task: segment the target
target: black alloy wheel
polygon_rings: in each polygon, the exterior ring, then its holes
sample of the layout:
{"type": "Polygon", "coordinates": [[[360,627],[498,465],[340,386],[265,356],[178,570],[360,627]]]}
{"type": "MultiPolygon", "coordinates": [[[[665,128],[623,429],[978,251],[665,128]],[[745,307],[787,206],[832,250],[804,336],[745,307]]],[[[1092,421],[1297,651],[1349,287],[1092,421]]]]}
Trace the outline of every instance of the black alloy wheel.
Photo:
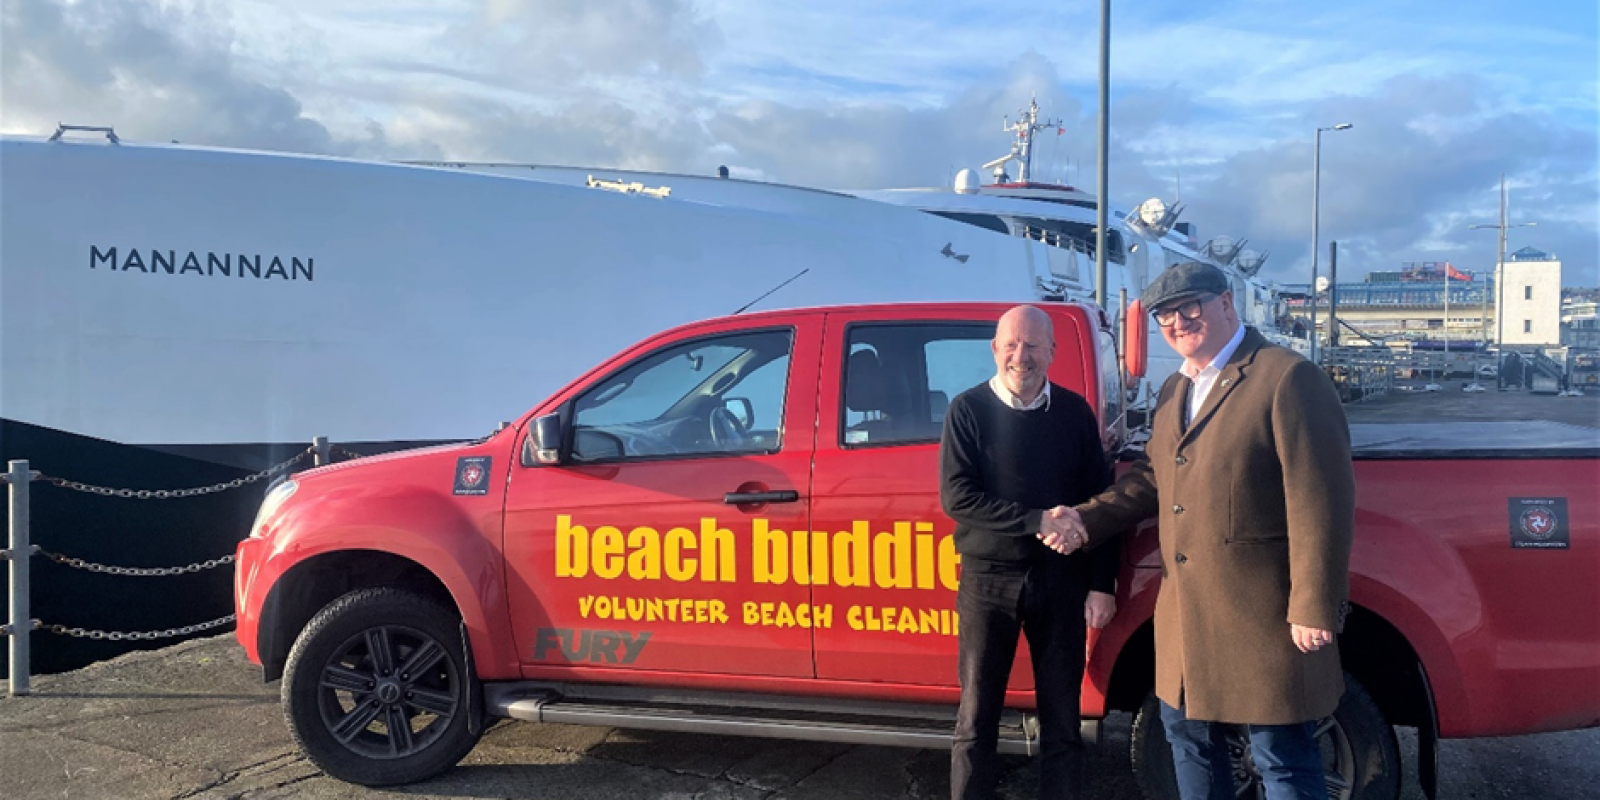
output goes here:
{"type": "Polygon", "coordinates": [[[296,641],[287,662],[282,690],[286,718],[294,738],[308,758],[330,776],[361,785],[378,786],[409,783],[436,776],[457,763],[476,743],[481,727],[471,722],[471,693],[480,690],[474,677],[468,673],[459,618],[436,603],[396,588],[359,589],[332,602],[314,617],[296,641]]]}

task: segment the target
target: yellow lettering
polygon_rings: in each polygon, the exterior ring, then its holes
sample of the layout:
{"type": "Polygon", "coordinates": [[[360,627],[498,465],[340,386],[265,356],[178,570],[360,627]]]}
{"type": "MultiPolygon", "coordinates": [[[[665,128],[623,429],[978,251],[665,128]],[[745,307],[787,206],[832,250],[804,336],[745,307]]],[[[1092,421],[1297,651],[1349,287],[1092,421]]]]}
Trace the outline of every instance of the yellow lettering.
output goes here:
{"type": "Polygon", "coordinates": [[[667,576],[672,580],[682,582],[692,580],[699,562],[696,558],[683,558],[683,550],[694,551],[696,547],[693,532],[686,528],[678,527],[670,530],[666,537],[665,553],[666,562],[665,567],[667,576]]]}
{"type": "Polygon", "coordinates": [[[895,522],[893,532],[880,532],[873,538],[873,554],[872,567],[874,584],[880,588],[911,588],[913,583],[911,574],[912,552],[911,524],[907,522],[895,522]]]}
{"type": "Polygon", "coordinates": [[[959,575],[960,555],[956,553],[953,536],[947,536],[940,541],[938,550],[939,578],[941,585],[946,589],[953,592],[957,590],[959,585],[959,575]]]}
{"type": "Polygon", "coordinates": [[[781,584],[788,580],[788,538],[785,531],[770,528],[767,520],[759,518],[754,521],[753,540],[753,579],[755,583],[766,583],[781,584]]]}
{"type": "Polygon", "coordinates": [[[919,625],[917,615],[909,608],[900,608],[898,615],[898,621],[895,627],[895,632],[902,633],[910,632],[914,633],[919,631],[919,625]]]}
{"type": "Polygon", "coordinates": [[[842,587],[860,586],[865,587],[869,585],[869,539],[870,535],[869,524],[864,521],[854,521],[851,531],[836,533],[833,543],[833,567],[835,584],[842,587]]]}
{"type": "Polygon", "coordinates": [[[702,564],[701,576],[703,581],[735,582],[736,578],[734,539],[732,532],[725,528],[717,528],[715,518],[701,518],[701,529],[700,546],[705,555],[702,564]]]}
{"type": "Polygon", "coordinates": [[[812,607],[813,627],[827,629],[832,627],[832,614],[833,606],[830,604],[819,607],[812,607]]]}
{"type": "Polygon", "coordinates": [[[628,535],[628,546],[631,551],[628,557],[628,576],[636,580],[655,580],[661,577],[661,559],[660,536],[654,528],[641,526],[633,529],[628,535]]]}
{"type": "Polygon", "coordinates": [[[933,527],[931,522],[917,522],[915,526],[916,534],[915,544],[916,556],[916,589],[934,589],[935,572],[932,533],[933,527]]]}
{"type": "Polygon", "coordinates": [[[811,543],[811,556],[810,585],[827,585],[830,578],[830,568],[828,550],[829,538],[826,531],[811,531],[810,535],[811,543]]]}
{"type": "Polygon", "coordinates": [[[797,585],[811,585],[810,562],[810,548],[809,544],[810,532],[803,530],[798,530],[793,533],[792,543],[793,580],[797,585]]]}
{"type": "Polygon", "coordinates": [[[762,624],[762,617],[761,610],[757,603],[751,601],[747,601],[742,604],[743,614],[743,621],[745,625],[752,626],[762,624]]]}
{"type": "Polygon", "coordinates": [[[571,515],[558,515],[556,523],[556,576],[582,578],[588,573],[588,531],[585,527],[571,525],[571,515]]]}
{"type": "Polygon", "coordinates": [[[862,621],[862,607],[854,605],[852,605],[847,612],[847,622],[852,629],[858,631],[863,630],[865,626],[862,621]]]}
{"type": "Polygon", "coordinates": [[[716,623],[726,623],[728,620],[725,603],[720,600],[710,600],[710,621],[716,623]]]}
{"type": "Polygon", "coordinates": [[[605,579],[615,579],[621,575],[624,567],[623,553],[624,549],[623,537],[619,529],[612,526],[601,526],[595,530],[593,538],[593,567],[597,577],[605,579]]]}
{"type": "Polygon", "coordinates": [[[592,595],[579,598],[580,616],[584,618],[588,617],[594,602],[594,598],[592,595]]]}

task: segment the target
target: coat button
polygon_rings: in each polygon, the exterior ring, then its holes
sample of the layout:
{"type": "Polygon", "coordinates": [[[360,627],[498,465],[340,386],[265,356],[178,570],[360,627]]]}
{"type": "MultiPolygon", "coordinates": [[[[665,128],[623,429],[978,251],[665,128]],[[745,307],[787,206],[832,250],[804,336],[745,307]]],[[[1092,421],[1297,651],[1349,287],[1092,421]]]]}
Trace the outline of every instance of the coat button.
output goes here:
{"type": "Polygon", "coordinates": [[[1181,553],[1177,553],[1175,557],[1175,561],[1180,564],[1184,564],[1188,560],[1186,555],[1181,553]]]}
{"type": "Polygon", "coordinates": [[[1184,508],[1180,505],[1173,505],[1173,513],[1176,515],[1180,515],[1184,512],[1184,508]]]}
{"type": "Polygon", "coordinates": [[[1175,463],[1180,466],[1188,464],[1187,457],[1180,455],[1175,458],[1175,463]]]}

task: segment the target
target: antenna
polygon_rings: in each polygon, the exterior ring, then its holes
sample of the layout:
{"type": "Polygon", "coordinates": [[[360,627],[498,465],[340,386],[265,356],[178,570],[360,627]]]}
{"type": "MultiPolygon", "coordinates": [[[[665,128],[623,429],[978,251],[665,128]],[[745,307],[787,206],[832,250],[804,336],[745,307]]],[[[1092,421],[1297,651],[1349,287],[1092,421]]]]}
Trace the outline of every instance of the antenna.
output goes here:
{"type": "Polygon", "coordinates": [[[800,270],[800,272],[769,290],[733,312],[733,315],[740,314],[756,303],[779,290],[808,272],[809,268],[800,270]]]}

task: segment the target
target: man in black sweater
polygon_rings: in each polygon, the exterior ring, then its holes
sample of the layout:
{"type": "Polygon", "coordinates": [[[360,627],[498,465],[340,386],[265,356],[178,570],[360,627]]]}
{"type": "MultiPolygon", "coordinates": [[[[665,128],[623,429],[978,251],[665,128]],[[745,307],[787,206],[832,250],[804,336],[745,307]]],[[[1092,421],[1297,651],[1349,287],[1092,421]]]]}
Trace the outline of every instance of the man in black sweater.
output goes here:
{"type": "Polygon", "coordinates": [[[1115,612],[1116,547],[1108,545],[1063,556],[1045,545],[1076,536],[1059,517],[1067,507],[1092,497],[1110,484],[1111,474],[1093,411],[1081,396],[1047,381],[1055,347],[1050,317],[1037,307],[1017,306],[1001,317],[992,346],[998,372],[992,380],[963,392],[952,401],[945,416],[940,456],[942,506],[955,523],[954,541],[963,563],[958,593],[960,706],[952,753],[952,798],[993,798],[999,777],[998,728],[1020,631],[1026,633],[1030,647],[1041,734],[1040,798],[1082,797],[1083,763],[1079,700],[1085,660],[1086,626],[1103,627],[1115,612]]]}

